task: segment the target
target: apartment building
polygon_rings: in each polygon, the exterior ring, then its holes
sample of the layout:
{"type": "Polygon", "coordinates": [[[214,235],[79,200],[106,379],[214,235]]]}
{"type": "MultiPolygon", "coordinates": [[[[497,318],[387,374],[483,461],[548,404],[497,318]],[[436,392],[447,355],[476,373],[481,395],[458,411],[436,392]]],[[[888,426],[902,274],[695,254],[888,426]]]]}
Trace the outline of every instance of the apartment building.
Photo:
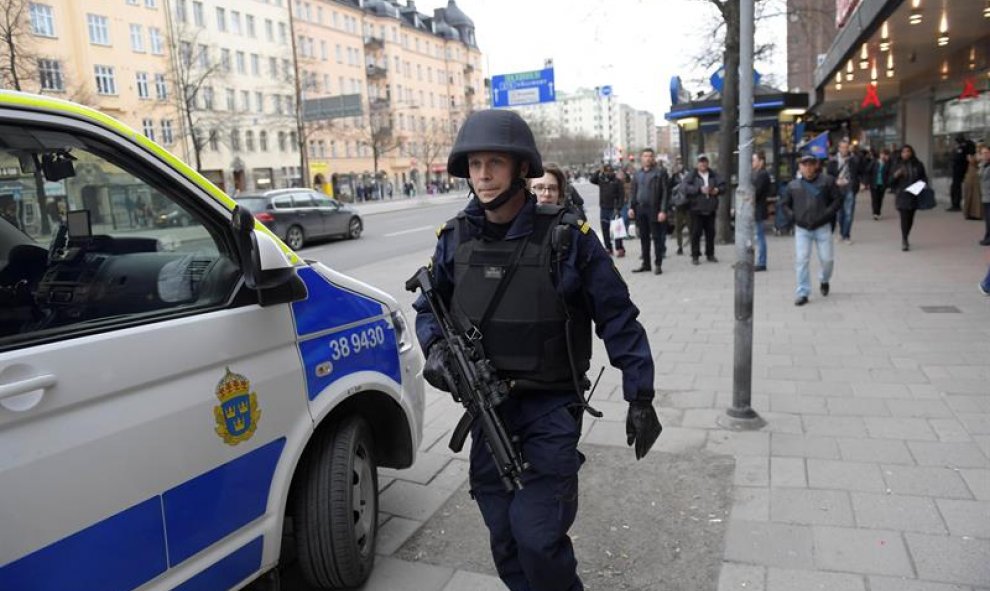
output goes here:
{"type": "Polygon", "coordinates": [[[429,182],[444,182],[446,156],[462,120],[472,111],[485,107],[487,96],[473,22],[450,0],[446,8],[436,10],[431,17],[418,12],[412,1],[405,5],[384,0],[294,0],[293,22],[304,101],[348,95],[360,104],[360,113],[307,121],[304,127],[310,173],[309,182],[317,187],[329,182],[336,192],[351,195],[375,191],[380,195],[401,192],[408,182],[420,190],[429,182]]]}
{"type": "Polygon", "coordinates": [[[21,90],[50,95],[86,104],[121,120],[168,148],[174,149],[179,138],[179,117],[170,76],[170,50],[167,39],[167,8],[162,0],[44,0],[29,3],[25,22],[26,34],[20,36],[21,45],[17,50],[26,75],[21,81],[21,90]]]}
{"type": "Polygon", "coordinates": [[[170,40],[175,56],[173,73],[184,115],[181,134],[185,158],[213,182],[229,193],[303,185],[296,121],[295,62],[293,53],[288,0],[167,0],[171,6],[170,40]]]}

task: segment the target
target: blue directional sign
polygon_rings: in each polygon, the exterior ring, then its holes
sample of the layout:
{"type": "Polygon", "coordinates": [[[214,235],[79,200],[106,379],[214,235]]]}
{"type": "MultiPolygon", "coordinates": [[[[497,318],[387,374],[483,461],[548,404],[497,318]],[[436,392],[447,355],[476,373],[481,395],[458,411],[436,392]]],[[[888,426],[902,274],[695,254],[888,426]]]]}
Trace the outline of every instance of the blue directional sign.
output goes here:
{"type": "Polygon", "coordinates": [[[610,85],[606,85],[599,88],[599,95],[602,97],[608,97],[612,95],[612,88],[610,85]]]}
{"type": "Polygon", "coordinates": [[[543,103],[555,101],[554,78],[554,72],[553,67],[541,70],[493,76],[491,81],[492,107],[510,107],[522,105],[543,103]]]}

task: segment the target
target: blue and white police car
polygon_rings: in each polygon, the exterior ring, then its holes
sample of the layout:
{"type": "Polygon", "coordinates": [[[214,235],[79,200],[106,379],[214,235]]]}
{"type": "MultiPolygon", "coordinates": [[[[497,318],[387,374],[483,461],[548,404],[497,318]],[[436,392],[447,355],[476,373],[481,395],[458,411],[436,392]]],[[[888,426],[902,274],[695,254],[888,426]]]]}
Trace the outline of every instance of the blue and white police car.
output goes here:
{"type": "Polygon", "coordinates": [[[411,466],[421,436],[423,407],[422,359],[396,301],[387,294],[316,263],[303,261],[225,194],[153,142],[103,114],[75,104],[27,94],[0,92],[0,590],[236,590],[277,565],[284,549],[291,549],[309,583],[322,588],[353,587],[365,581],[373,565],[378,509],[377,468],[411,466]],[[182,211],[190,223],[180,226],[154,224],[154,211],[182,211]]]}

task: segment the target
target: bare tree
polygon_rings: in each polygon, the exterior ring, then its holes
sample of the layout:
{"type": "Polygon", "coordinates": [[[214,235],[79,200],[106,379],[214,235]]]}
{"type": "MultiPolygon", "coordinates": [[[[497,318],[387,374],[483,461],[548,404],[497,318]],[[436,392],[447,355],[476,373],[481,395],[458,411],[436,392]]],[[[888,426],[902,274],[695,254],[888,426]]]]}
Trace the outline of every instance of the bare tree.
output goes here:
{"type": "Polygon", "coordinates": [[[25,0],[0,0],[0,45],[0,83],[6,88],[17,90],[25,90],[24,85],[28,80],[36,79],[37,56],[33,53],[32,40],[29,30],[28,13],[29,2],[25,0]]]}
{"type": "Polygon", "coordinates": [[[405,138],[395,133],[392,116],[386,108],[372,108],[364,123],[357,131],[358,142],[371,150],[373,162],[373,178],[378,182],[379,168],[379,162],[386,155],[400,148],[405,143],[405,138]]]}
{"type": "Polygon", "coordinates": [[[413,143],[414,146],[413,155],[423,163],[426,171],[426,179],[428,182],[434,163],[438,161],[442,155],[448,152],[450,148],[450,143],[449,134],[444,130],[434,124],[430,129],[422,130],[420,134],[413,143]]]}

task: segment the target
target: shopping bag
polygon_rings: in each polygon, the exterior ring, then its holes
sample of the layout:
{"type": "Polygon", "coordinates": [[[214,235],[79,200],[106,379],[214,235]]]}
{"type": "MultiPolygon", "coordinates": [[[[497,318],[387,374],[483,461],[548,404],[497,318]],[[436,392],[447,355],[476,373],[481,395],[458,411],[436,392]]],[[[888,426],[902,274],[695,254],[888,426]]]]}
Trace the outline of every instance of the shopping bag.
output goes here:
{"type": "Polygon", "coordinates": [[[610,232],[612,240],[620,240],[628,237],[627,229],[622,217],[617,217],[610,221],[610,232]]]}

